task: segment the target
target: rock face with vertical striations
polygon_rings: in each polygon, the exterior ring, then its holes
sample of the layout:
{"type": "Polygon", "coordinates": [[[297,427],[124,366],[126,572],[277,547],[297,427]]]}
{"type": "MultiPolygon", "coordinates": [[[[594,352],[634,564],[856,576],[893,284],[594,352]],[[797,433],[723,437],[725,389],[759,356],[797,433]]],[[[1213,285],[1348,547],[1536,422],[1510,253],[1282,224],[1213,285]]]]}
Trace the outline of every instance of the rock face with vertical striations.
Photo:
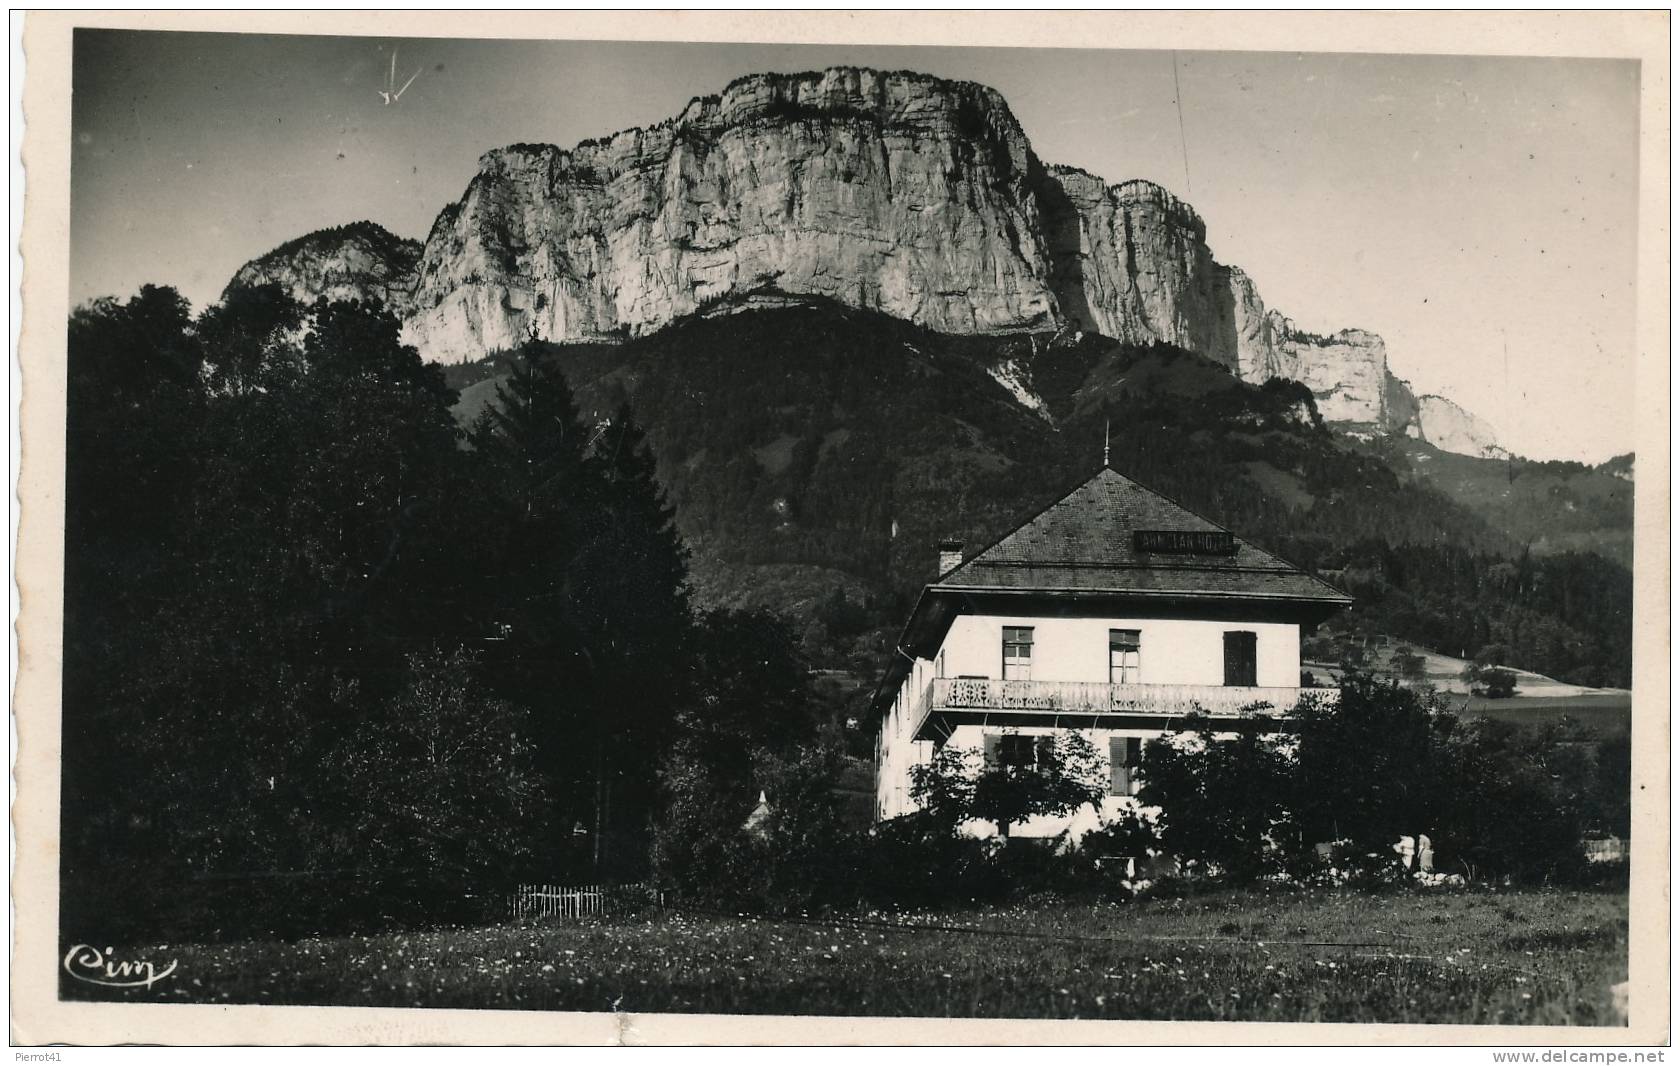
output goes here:
{"type": "Polygon", "coordinates": [[[1312,387],[1325,419],[1386,433],[1420,425],[1417,399],[1390,373],[1382,339],[1360,329],[1313,337],[1268,308],[1244,271],[1215,261],[1197,212],[1161,186],[1139,180],[1110,184],[1080,169],[1042,165],[1005,101],[992,88],[912,73],[836,68],[812,74],[745,76],[662,123],[575,146],[515,145],[487,152],[461,200],[443,208],[422,247],[365,224],[310,235],[247,265],[236,281],[277,281],[296,296],[377,297],[404,320],[404,337],[432,362],[462,362],[513,347],[530,335],[553,341],[614,339],[650,333],[688,316],[820,296],[955,335],[1082,329],[1138,344],[1166,342],[1219,362],[1247,382],[1292,377],[1312,387]]]}
{"type": "Polygon", "coordinates": [[[1403,429],[1412,419],[1417,407],[1408,390],[1389,370],[1383,338],[1364,330],[1346,329],[1326,338],[1298,331],[1290,321],[1274,314],[1270,320],[1274,349],[1262,378],[1283,377],[1302,382],[1312,390],[1321,414],[1327,421],[1351,424],[1364,429],[1387,432],[1403,429]]]}
{"type": "Polygon", "coordinates": [[[1075,326],[1134,343],[1166,342],[1196,352],[1234,368],[1238,367],[1231,271],[1215,262],[1205,242],[1205,225],[1192,208],[1163,188],[1147,181],[1131,181],[1113,186],[1074,168],[1054,167],[1048,171],[1044,198],[1051,207],[1046,213],[1055,268],[1056,293],[1064,317],[1075,326]]]}
{"type": "Polygon", "coordinates": [[[989,88],[907,74],[839,69],[800,76],[758,75],[734,82],[721,95],[693,101],[675,120],[564,150],[551,146],[515,146],[487,153],[464,198],[441,214],[425,244],[408,319],[409,338],[435,361],[460,361],[516,342],[530,329],[543,338],[564,339],[647,333],[723,299],[761,292],[827,297],[957,334],[1054,327],[1055,305],[1032,179],[1038,163],[1004,100],[989,88]]]}

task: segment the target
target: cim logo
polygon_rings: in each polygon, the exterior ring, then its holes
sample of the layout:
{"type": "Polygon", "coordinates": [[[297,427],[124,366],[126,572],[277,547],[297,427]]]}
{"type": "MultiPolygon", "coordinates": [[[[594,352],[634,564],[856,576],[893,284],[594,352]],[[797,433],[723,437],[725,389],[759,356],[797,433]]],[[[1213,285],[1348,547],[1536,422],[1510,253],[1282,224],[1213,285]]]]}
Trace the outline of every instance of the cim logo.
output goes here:
{"type": "Polygon", "coordinates": [[[63,969],[71,977],[81,982],[103,986],[123,988],[149,987],[175,972],[178,960],[172,960],[160,971],[150,960],[116,961],[113,948],[108,947],[102,951],[87,944],[77,944],[70,948],[63,960],[63,969]]]}

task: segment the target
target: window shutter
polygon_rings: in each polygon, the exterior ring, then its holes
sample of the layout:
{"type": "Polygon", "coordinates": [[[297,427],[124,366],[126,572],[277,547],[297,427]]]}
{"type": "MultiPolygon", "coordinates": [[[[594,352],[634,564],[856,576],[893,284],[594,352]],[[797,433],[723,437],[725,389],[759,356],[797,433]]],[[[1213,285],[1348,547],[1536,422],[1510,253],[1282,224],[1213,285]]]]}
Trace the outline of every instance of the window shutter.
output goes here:
{"type": "Polygon", "coordinates": [[[1224,633],[1224,685],[1229,686],[1255,686],[1257,673],[1256,652],[1257,634],[1247,631],[1233,631],[1224,633]]]}
{"type": "Polygon", "coordinates": [[[989,769],[997,767],[1000,763],[999,752],[1002,737],[996,734],[985,734],[983,738],[983,759],[985,768],[989,769]]]}
{"type": "Polygon", "coordinates": [[[1141,749],[1142,739],[1137,737],[1127,737],[1126,741],[1127,795],[1135,794],[1137,790],[1137,769],[1141,761],[1141,749]]]}
{"type": "Polygon", "coordinates": [[[1041,767],[1048,762],[1052,748],[1053,740],[1052,736],[1045,735],[1035,738],[1033,748],[1035,765],[1041,767]]]}
{"type": "Polygon", "coordinates": [[[1109,741],[1110,781],[1109,794],[1113,796],[1126,796],[1129,776],[1127,758],[1132,737],[1110,736],[1109,741]]]}

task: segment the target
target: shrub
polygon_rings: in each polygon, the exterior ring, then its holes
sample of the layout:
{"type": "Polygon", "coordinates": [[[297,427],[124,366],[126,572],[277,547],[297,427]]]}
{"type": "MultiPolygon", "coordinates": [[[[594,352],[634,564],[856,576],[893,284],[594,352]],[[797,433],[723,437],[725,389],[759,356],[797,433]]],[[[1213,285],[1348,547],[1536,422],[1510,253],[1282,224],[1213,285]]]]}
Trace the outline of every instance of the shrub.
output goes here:
{"type": "Polygon", "coordinates": [[[1113,820],[1086,834],[1080,844],[1081,850],[1096,858],[1133,858],[1155,853],[1162,843],[1157,819],[1134,807],[1125,809],[1113,820]]]}
{"type": "Polygon", "coordinates": [[[1390,659],[1390,666],[1395,674],[1408,680],[1418,680],[1425,676],[1425,661],[1424,657],[1408,647],[1401,646],[1394,651],[1390,659]]]}
{"type": "Polygon", "coordinates": [[[1483,717],[1451,733],[1442,748],[1443,790],[1436,820],[1436,867],[1460,866],[1467,876],[1493,877],[1528,882],[1579,879],[1586,865],[1582,847],[1586,790],[1591,784],[1591,770],[1578,745],[1560,743],[1562,736],[1556,728],[1533,732],[1483,717]]]}
{"type": "Polygon", "coordinates": [[[1004,874],[992,860],[1005,847],[998,839],[977,839],[955,835],[944,822],[925,811],[881,822],[856,841],[861,897],[876,905],[930,906],[962,901],[1000,901],[1008,895],[1004,874]]]}
{"type": "Polygon", "coordinates": [[[1516,688],[1516,674],[1508,669],[1491,667],[1481,670],[1478,675],[1481,691],[1489,698],[1507,698],[1514,695],[1516,688]]]}
{"type": "Polygon", "coordinates": [[[1588,822],[1619,823],[1622,809],[1614,801],[1623,771],[1617,750],[1592,750],[1566,726],[1533,731],[1480,718],[1467,723],[1398,683],[1356,674],[1345,679],[1337,705],[1298,707],[1299,733],[1290,739],[1216,733],[1211,722],[1192,723],[1190,732],[1150,743],[1143,751],[1141,802],[1159,808],[1162,845],[1196,868],[1239,882],[1281,870],[1302,876],[1331,866],[1369,885],[1413,879],[1393,845],[1402,837],[1430,836],[1437,870],[1479,877],[1531,882],[1576,880],[1586,875],[1581,841],[1588,822]],[[1313,845],[1336,841],[1327,865],[1313,845]]]}

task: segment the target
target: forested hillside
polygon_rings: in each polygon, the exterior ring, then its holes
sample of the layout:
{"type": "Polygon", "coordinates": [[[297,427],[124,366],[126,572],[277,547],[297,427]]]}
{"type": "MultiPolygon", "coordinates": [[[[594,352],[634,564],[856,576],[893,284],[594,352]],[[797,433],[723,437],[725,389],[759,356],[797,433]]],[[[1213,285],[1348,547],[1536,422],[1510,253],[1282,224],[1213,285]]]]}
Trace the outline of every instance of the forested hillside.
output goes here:
{"type": "MultiPolygon", "coordinates": [[[[1347,624],[1473,655],[1486,644],[1504,645],[1525,668],[1600,684],[1628,683],[1632,584],[1626,568],[1589,554],[1542,553],[1380,450],[1323,428],[1308,389],[1286,381],[1247,386],[1216,364],[1168,346],[1133,347],[1091,334],[950,337],[869,312],[819,304],[700,317],[622,345],[551,346],[550,355],[575,385],[584,416],[603,419],[628,398],[641,416],[690,549],[697,595],[706,603],[768,607],[799,621],[811,656],[823,664],[872,674],[918,588],[932,577],[935,540],[955,535],[976,550],[1091,474],[1100,464],[1106,425],[1113,467],[1202,511],[1249,539],[1350,588],[1361,601],[1347,624]]],[[[450,370],[463,392],[458,417],[469,418],[484,405],[499,372],[494,361],[450,370]]]]}
{"type": "Polygon", "coordinates": [[[1372,448],[1394,467],[1439,490],[1487,520],[1491,526],[1538,555],[1570,551],[1589,552],[1631,567],[1633,556],[1633,503],[1632,456],[1623,456],[1595,467],[1567,461],[1480,458],[1447,452],[1412,438],[1394,437],[1372,441],[1372,448]]]}

